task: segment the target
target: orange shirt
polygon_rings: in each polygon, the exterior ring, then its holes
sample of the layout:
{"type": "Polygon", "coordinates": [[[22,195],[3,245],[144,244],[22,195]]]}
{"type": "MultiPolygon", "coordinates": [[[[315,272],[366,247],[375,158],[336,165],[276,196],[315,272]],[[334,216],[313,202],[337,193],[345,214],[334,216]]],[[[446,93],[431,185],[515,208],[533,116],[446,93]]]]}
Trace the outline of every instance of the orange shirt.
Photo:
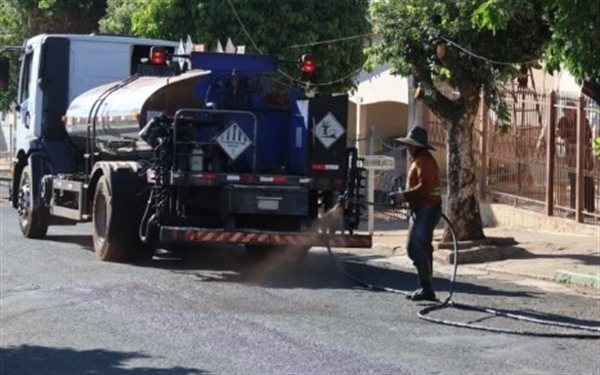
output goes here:
{"type": "Polygon", "coordinates": [[[439,168],[437,163],[429,151],[425,150],[421,150],[416,153],[409,169],[406,189],[404,192],[404,197],[410,208],[416,208],[426,206],[438,205],[441,204],[441,190],[439,176],[439,168]]]}

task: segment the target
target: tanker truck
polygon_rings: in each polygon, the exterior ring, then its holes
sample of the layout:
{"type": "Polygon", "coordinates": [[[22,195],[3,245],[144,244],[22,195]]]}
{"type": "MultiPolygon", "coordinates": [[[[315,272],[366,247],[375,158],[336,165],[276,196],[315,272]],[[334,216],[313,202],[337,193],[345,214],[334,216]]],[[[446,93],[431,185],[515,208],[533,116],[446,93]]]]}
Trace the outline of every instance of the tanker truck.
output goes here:
{"type": "MultiPolygon", "coordinates": [[[[91,222],[94,252],[101,261],[132,262],[151,259],[157,248],[171,250],[200,248],[199,243],[243,245],[249,255],[261,257],[267,254],[292,251],[298,261],[312,246],[371,247],[371,236],[356,233],[363,207],[361,190],[365,175],[355,149],[346,147],[347,95],[309,96],[302,89],[279,82],[276,74],[282,61],[274,56],[195,51],[176,42],[107,35],[43,35],[29,39],[23,44],[17,96],[14,107],[16,114],[16,147],[11,171],[10,202],[18,213],[20,230],[26,238],[45,238],[49,227],[91,222]],[[335,230],[319,225],[319,214],[338,203],[342,210],[341,225],[335,230]]],[[[315,60],[307,55],[293,63],[310,73],[316,69],[315,60]]],[[[0,75],[5,76],[9,66],[4,62],[0,75]]]]}

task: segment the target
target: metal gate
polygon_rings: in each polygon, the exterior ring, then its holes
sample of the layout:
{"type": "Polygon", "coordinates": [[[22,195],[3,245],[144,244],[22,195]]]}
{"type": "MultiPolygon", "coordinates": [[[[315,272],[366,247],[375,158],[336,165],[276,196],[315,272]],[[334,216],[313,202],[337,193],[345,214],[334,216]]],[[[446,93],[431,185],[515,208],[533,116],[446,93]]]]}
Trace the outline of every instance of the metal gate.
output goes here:
{"type": "Polygon", "coordinates": [[[348,145],[353,146],[359,141],[366,141],[365,155],[373,155],[393,157],[395,161],[395,168],[390,170],[375,171],[374,195],[375,211],[375,219],[384,221],[391,220],[406,219],[407,213],[403,210],[389,206],[388,193],[404,189],[405,185],[407,169],[407,151],[405,146],[401,145],[392,138],[385,138],[378,134],[374,128],[371,128],[366,136],[361,139],[357,139],[354,135],[350,135],[348,139],[348,145]]]}

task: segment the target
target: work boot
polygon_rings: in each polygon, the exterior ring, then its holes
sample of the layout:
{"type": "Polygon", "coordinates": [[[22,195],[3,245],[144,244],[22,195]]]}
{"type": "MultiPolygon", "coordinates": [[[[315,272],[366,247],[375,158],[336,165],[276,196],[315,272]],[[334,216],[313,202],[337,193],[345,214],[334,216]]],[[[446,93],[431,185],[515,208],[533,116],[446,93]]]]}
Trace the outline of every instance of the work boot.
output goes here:
{"type": "Polygon", "coordinates": [[[412,300],[412,297],[417,294],[421,292],[422,290],[422,288],[418,288],[418,289],[412,292],[411,292],[405,296],[406,298],[407,299],[412,300]]]}
{"type": "Polygon", "coordinates": [[[409,296],[406,297],[414,301],[437,301],[435,293],[431,287],[423,287],[418,289],[409,296]]]}

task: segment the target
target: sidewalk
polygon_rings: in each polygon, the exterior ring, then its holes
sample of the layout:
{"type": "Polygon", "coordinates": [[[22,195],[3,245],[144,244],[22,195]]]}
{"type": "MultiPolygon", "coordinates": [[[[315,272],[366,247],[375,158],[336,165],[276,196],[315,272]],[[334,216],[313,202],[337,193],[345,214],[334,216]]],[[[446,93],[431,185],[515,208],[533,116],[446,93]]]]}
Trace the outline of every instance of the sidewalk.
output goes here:
{"type": "MultiPolygon", "coordinates": [[[[508,206],[500,209],[505,211],[510,209],[511,223],[497,224],[493,227],[484,227],[485,237],[503,240],[494,245],[481,245],[458,251],[460,260],[461,253],[475,251],[477,255],[466,260],[467,264],[459,260],[458,277],[465,275],[495,279],[505,279],[539,286],[547,289],[571,291],[600,297],[600,227],[574,223],[567,219],[551,218],[538,214],[526,213],[508,206]],[[544,226],[541,222],[548,219],[552,220],[544,226]]],[[[367,261],[377,266],[415,270],[406,253],[407,222],[376,220],[372,247],[369,252],[381,256],[367,261]]],[[[439,249],[436,242],[434,256],[434,272],[439,275],[450,276],[453,270],[453,250],[439,249]]],[[[434,237],[440,240],[443,229],[436,229],[434,237]]]]}

